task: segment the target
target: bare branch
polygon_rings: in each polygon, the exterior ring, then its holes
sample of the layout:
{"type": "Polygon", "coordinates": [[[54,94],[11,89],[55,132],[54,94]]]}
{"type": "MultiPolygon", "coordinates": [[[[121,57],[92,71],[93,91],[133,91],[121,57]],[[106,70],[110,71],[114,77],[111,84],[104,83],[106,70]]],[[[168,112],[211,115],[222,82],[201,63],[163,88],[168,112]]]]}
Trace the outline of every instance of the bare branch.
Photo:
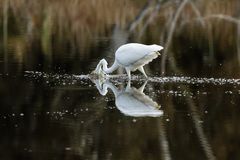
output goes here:
{"type": "Polygon", "coordinates": [[[189,20],[187,20],[182,23],[182,27],[183,26],[189,23],[196,21],[200,21],[204,20],[207,21],[205,20],[217,19],[221,19],[232,23],[239,24],[240,24],[240,20],[231,16],[222,14],[213,14],[215,15],[211,15],[199,18],[200,17],[189,20]]]}
{"type": "Polygon", "coordinates": [[[130,31],[128,32],[132,32],[137,26],[147,15],[151,10],[152,8],[150,6],[152,2],[152,0],[149,0],[146,4],[142,9],[134,21],[131,22],[127,29],[128,30],[130,31]]]}
{"type": "Polygon", "coordinates": [[[165,72],[165,66],[166,68],[165,64],[166,65],[167,54],[172,41],[173,34],[175,30],[177,21],[183,9],[188,2],[188,0],[184,0],[181,4],[176,12],[176,13],[171,24],[169,32],[167,39],[162,57],[161,70],[162,74],[166,73],[165,72]]]}
{"type": "Polygon", "coordinates": [[[199,10],[196,6],[191,0],[190,2],[189,2],[192,8],[196,15],[199,19],[202,25],[204,26],[205,24],[204,20],[201,18],[203,18],[199,10]]]}
{"type": "Polygon", "coordinates": [[[240,23],[240,19],[239,21],[238,19],[228,15],[218,14],[216,15],[212,15],[204,17],[202,18],[205,19],[211,19],[216,18],[224,20],[229,22],[236,23],[236,24],[240,23]]]}
{"type": "Polygon", "coordinates": [[[161,3],[161,1],[159,0],[156,5],[153,11],[149,17],[145,24],[141,30],[138,37],[141,38],[145,31],[148,26],[152,23],[154,19],[157,15],[160,9],[161,3]]]}

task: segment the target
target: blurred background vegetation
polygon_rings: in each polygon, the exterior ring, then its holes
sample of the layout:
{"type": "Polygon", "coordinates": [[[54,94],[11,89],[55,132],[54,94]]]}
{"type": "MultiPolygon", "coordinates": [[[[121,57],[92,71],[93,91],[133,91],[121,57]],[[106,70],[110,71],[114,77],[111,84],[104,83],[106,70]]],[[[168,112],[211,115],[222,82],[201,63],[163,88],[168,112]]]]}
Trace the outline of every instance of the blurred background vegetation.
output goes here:
{"type": "MultiPolygon", "coordinates": [[[[17,61],[21,63],[29,62],[34,63],[34,58],[27,58],[31,52],[37,50],[39,54],[43,55],[45,60],[51,63],[55,57],[64,57],[67,53],[69,57],[81,57],[81,59],[92,57],[98,58],[103,54],[99,52],[98,55],[93,55],[92,48],[108,46],[110,42],[109,37],[113,38],[116,42],[114,49],[125,42],[157,43],[165,46],[165,51],[162,60],[161,72],[165,72],[165,63],[170,64],[169,68],[176,69],[176,66],[182,66],[177,69],[181,69],[193,73],[201,71],[201,67],[213,67],[215,72],[220,68],[225,75],[239,75],[235,67],[240,65],[240,45],[239,2],[236,0],[197,0],[193,1],[185,0],[135,0],[131,1],[97,0],[86,1],[82,0],[71,0],[67,1],[63,0],[56,1],[52,0],[5,0],[0,2],[0,27],[3,32],[0,32],[1,36],[1,53],[5,53],[5,61],[9,56],[9,52],[14,53],[13,57],[17,61]],[[103,43],[99,47],[99,40],[103,43]]],[[[157,63],[153,68],[157,68],[161,64],[157,63]]]]}

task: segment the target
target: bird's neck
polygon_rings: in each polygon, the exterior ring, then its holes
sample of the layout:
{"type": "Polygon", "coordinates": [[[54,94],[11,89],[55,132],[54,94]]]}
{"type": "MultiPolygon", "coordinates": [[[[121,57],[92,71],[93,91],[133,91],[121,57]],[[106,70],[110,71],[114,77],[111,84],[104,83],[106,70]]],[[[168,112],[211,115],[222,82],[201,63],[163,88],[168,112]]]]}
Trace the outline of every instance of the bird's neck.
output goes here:
{"type": "Polygon", "coordinates": [[[104,82],[104,84],[103,84],[101,89],[101,85],[100,87],[99,83],[95,83],[99,92],[102,96],[105,96],[108,92],[108,88],[110,88],[110,89],[113,93],[115,97],[116,98],[119,94],[119,92],[117,88],[112,83],[108,82],[104,82]]]}
{"type": "Polygon", "coordinates": [[[108,74],[108,73],[112,73],[114,71],[118,68],[118,64],[117,64],[116,60],[115,60],[113,65],[109,68],[108,68],[106,63],[103,64],[103,71],[108,74]]]}
{"type": "Polygon", "coordinates": [[[103,85],[103,89],[106,90],[109,88],[110,88],[113,93],[115,97],[116,98],[119,94],[119,92],[117,88],[116,89],[116,85],[115,87],[112,83],[106,83],[103,85]]]}

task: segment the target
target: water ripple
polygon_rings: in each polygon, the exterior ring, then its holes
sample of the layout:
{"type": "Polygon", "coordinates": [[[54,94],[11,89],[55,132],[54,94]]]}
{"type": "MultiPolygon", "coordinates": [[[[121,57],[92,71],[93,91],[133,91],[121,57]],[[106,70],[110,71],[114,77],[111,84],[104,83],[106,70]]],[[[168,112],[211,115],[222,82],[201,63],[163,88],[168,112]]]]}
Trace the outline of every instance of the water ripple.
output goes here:
{"type": "Polygon", "coordinates": [[[206,78],[188,77],[180,77],[175,76],[171,77],[153,77],[148,79],[153,82],[164,83],[178,83],[195,84],[206,84],[221,85],[225,85],[229,84],[240,85],[240,79],[236,79],[218,78],[206,78]]]}
{"type": "MultiPolygon", "coordinates": [[[[240,85],[240,79],[236,79],[232,78],[233,79],[225,78],[208,78],[202,77],[204,78],[198,77],[194,77],[176,76],[160,77],[154,76],[156,77],[150,77],[147,79],[149,82],[160,83],[172,83],[191,84],[202,84],[221,85],[240,85]]],[[[34,71],[25,71],[25,77],[30,77],[35,79],[42,78],[50,79],[53,81],[64,81],[68,80],[73,81],[86,80],[90,79],[89,75],[61,74],[56,74],[34,71]]],[[[122,81],[126,81],[128,80],[126,75],[112,75],[107,78],[117,82],[122,81]]],[[[140,76],[138,76],[134,75],[133,77],[132,75],[132,81],[146,81],[146,79],[145,79],[140,76]]]]}

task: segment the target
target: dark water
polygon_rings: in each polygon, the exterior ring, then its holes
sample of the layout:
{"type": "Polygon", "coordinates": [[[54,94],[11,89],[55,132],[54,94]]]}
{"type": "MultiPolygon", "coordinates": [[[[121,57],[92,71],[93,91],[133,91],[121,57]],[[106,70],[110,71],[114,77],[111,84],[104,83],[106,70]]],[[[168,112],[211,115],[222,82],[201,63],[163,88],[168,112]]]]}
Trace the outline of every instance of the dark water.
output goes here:
{"type": "MultiPolygon", "coordinates": [[[[240,74],[238,55],[235,42],[229,45],[232,39],[226,39],[226,45],[220,45],[217,38],[212,37],[212,46],[206,47],[209,37],[201,37],[203,32],[191,30],[194,34],[192,40],[186,33],[187,27],[175,35],[169,51],[165,74],[162,76],[162,55],[144,68],[149,76],[148,82],[139,72],[133,73],[133,80],[129,83],[125,74],[118,71],[122,75],[99,81],[95,79],[91,79],[88,75],[95,67],[100,59],[105,58],[111,63],[114,59],[114,52],[118,46],[126,42],[159,43],[158,31],[153,30],[147,31],[142,40],[120,30],[112,23],[105,34],[91,33],[91,38],[75,42],[64,41],[53,36],[50,40],[44,38],[45,33],[39,33],[32,28],[31,34],[21,31],[30,26],[25,25],[17,27],[15,24],[19,22],[16,17],[14,9],[9,9],[8,18],[10,24],[1,23],[2,32],[0,42],[0,153],[0,160],[7,160],[49,159],[59,160],[63,159],[70,160],[146,160],[173,159],[182,160],[225,159],[234,160],[240,159],[240,115],[240,74]]],[[[237,34],[233,34],[225,33],[225,37],[233,37],[237,34]]],[[[68,38],[68,34],[62,36],[68,38]]],[[[163,47],[166,42],[162,42],[163,47]]]]}
{"type": "MultiPolygon", "coordinates": [[[[239,153],[239,108],[240,80],[227,78],[210,78],[175,76],[162,77],[157,75],[150,76],[143,93],[162,108],[157,110],[163,112],[160,116],[151,116],[147,115],[140,117],[122,112],[115,104],[116,98],[109,88],[106,95],[102,96],[87,75],[73,74],[69,71],[66,63],[57,62],[61,69],[50,68],[47,72],[33,71],[24,70],[16,72],[19,64],[12,62],[7,63],[8,72],[1,72],[1,111],[0,115],[1,139],[1,159],[213,159],[217,158],[224,159],[239,159],[239,153]]],[[[125,91],[127,81],[126,76],[107,80],[120,91],[125,91]]],[[[131,87],[139,88],[146,81],[140,77],[133,76],[131,87]]],[[[82,72],[87,73],[93,68],[87,66],[82,72]]],[[[88,58],[87,62],[95,61],[95,59],[88,58]]]]}

